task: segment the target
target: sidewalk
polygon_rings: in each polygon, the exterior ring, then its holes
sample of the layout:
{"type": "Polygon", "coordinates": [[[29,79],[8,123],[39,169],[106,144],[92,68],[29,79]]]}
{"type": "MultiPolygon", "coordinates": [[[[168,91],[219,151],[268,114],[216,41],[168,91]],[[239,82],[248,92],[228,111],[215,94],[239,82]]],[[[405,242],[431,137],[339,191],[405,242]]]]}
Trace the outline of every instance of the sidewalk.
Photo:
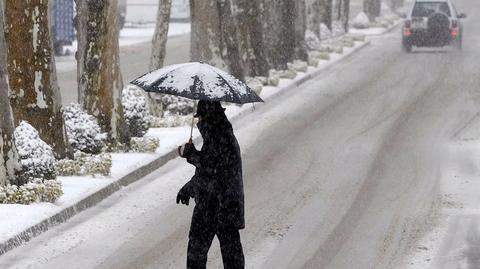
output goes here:
{"type": "MultiPolygon", "coordinates": [[[[155,153],[149,154],[129,153],[113,154],[112,176],[108,177],[59,177],[64,189],[64,194],[56,203],[39,203],[31,205],[0,205],[0,232],[0,255],[14,248],[19,246],[52,227],[66,221],[78,213],[95,205],[123,187],[139,180],[165,164],[169,161],[177,157],[176,147],[188,139],[190,127],[180,127],[176,128],[153,128],[147,133],[146,137],[158,137],[160,141],[160,146],[155,153]]],[[[264,86],[260,95],[266,102],[273,101],[276,97],[289,92],[313,77],[317,76],[370,44],[368,40],[364,42],[356,42],[352,48],[345,47],[342,54],[331,53],[329,61],[321,61],[317,67],[308,67],[307,73],[298,73],[295,79],[281,79],[278,87],[264,86]]],[[[226,110],[227,116],[234,122],[253,112],[252,105],[241,106],[231,105],[226,110]]],[[[200,142],[201,138],[195,129],[194,137],[195,142],[200,142]]],[[[385,32],[395,28],[397,24],[385,30],[385,32]]],[[[254,106],[262,106],[261,103],[254,106]]]]}

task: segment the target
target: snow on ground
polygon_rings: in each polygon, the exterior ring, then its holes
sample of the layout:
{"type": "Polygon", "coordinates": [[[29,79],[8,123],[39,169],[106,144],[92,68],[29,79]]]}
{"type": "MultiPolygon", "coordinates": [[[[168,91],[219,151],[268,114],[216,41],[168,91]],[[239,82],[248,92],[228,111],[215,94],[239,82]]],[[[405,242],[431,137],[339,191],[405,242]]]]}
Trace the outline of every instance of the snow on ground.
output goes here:
{"type": "MultiPolygon", "coordinates": [[[[153,24],[147,24],[141,27],[131,28],[124,28],[120,31],[120,35],[119,40],[120,47],[129,46],[141,43],[147,42],[151,42],[154,33],[155,25],[153,24]]],[[[55,57],[56,63],[57,71],[70,71],[76,69],[76,61],[74,55],[76,51],[77,47],[77,43],[75,40],[72,45],[64,47],[64,51],[68,51],[69,56],[59,56],[55,57]]],[[[171,37],[186,34],[190,32],[190,23],[170,23],[168,37],[171,37]]]]}
{"type": "MultiPolygon", "coordinates": [[[[144,153],[132,153],[112,154],[112,175],[108,177],[58,177],[62,183],[64,194],[59,200],[52,204],[48,203],[38,203],[30,205],[0,205],[0,242],[5,241],[30,227],[70,206],[96,192],[141,166],[146,164],[176,148],[187,141],[190,135],[190,126],[166,128],[151,128],[144,137],[156,137],[160,139],[160,146],[155,153],[148,154],[144,153]]],[[[298,73],[294,80],[288,79],[280,79],[279,87],[265,87],[260,96],[264,100],[291,85],[308,74],[323,68],[328,64],[340,59],[343,55],[333,53],[329,61],[322,61],[317,68],[309,67],[306,73],[298,73]]],[[[255,104],[248,104],[241,106],[233,104],[226,106],[226,113],[229,118],[255,108],[255,104]]],[[[356,48],[345,48],[343,56],[350,53],[356,48]]],[[[199,136],[198,130],[194,127],[194,138],[199,136]]],[[[266,254],[262,252],[264,254],[259,253],[258,259],[262,260],[266,254]]],[[[271,246],[265,251],[273,249],[272,242],[264,244],[271,246]]],[[[362,42],[356,42],[355,45],[360,46],[362,42]]]]}
{"type": "Polygon", "coordinates": [[[480,119],[478,115],[470,124],[455,137],[448,150],[452,160],[445,168],[441,180],[441,209],[438,216],[431,221],[436,225],[418,243],[414,251],[406,262],[405,268],[411,269],[442,268],[448,269],[452,268],[467,269],[480,268],[480,170],[480,119]]]}

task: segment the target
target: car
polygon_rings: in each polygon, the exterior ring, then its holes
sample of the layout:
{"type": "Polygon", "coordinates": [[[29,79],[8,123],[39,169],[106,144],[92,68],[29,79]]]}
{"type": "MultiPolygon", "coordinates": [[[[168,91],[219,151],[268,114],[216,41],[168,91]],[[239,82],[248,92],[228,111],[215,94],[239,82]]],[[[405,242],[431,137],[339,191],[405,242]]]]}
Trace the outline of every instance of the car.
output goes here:
{"type": "Polygon", "coordinates": [[[404,51],[411,52],[413,47],[442,47],[452,45],[458,50],[462,50],[463,28],[460,19],[466,18],[466,13],[457,13],[454,4],[449,0],[416,0],[406,17],[402,29],[402,47],[404,51]]]}

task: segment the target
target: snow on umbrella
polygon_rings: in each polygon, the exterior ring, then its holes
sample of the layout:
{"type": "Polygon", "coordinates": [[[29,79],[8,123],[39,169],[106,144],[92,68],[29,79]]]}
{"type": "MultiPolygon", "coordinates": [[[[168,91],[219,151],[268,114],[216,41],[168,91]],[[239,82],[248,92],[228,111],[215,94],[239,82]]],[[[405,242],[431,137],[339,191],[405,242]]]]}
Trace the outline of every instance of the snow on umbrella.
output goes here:
{"type": "MultiPolygon", "coordinates": [[[[179,96],[195,100],[202,100],[226,102],[241,104],[259,102],[264,102],[253,90],[244,83],[227,73],[213,66],[200,62],[192,62],[167,66],[163,68],[150,72],[139,77],[130,82],[148,92],[179,96]]],[[[192,121],[190,140],[192,140],[193,130],[193,118],[192,121]]]]}
{"type": "Polygon", "coordinates": [[[168,66],[148,73],[130,82],[148,92],[174,95],[196,100],[203,100],[227,102],[241,104],[257,102],[263,102],[263,100],[251,89],[244,83],[225,72],[219,69],[205,63],[193,62],[168,66]]]}

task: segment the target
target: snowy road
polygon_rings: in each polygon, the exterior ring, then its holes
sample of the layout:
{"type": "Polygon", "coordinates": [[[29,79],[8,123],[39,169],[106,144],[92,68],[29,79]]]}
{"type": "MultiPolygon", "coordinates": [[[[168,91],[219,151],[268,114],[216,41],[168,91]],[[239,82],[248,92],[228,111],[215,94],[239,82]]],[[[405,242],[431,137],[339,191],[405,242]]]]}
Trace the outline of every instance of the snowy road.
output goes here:
{"type": "MultiPolygon", "coordinates": [[[[480,57],[480,19],[473,16],[480,13],[478,4],[464,0],[458,3],[459,10],[468,10],[472,17],[465,22],[465,47],[463,52],[424,50],[411,54],[401,53],[399,30],[372,40],[372,45],[315,79],[267,104],[234,125],[243,152],[247,227],[242,234],[248,268],[404,268],[406,255],[411,253],[419,238],[432,227],[431,221],[439,212],[440,177],[453,158],[448,153],[452,137],[479,111],[480,57]]],[[[144,179],[122,190],[95,207],[79,214],[68,222],[45,233],[23,246],[0,257],[0,268],[125,268],[184,268],[189,221],[192,208],[174,204],[176,192],[194,171],[182,160],[176,159],[144,179]]],[[[210,253],[209,268],[221,268],[220,252],[216,240],[210,253]]]]}

